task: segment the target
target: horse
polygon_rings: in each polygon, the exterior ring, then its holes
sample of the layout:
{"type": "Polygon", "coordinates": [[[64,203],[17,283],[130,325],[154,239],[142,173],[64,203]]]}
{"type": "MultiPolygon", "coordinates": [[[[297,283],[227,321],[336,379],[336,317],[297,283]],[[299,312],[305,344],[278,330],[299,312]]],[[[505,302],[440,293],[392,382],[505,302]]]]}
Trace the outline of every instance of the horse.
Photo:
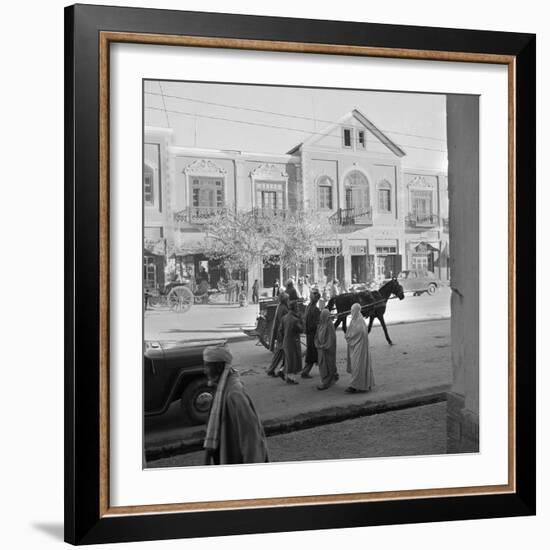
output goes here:
{"type": "Polygon", "coordinates": [[[362,307],[362,314],[365,318],[369,317],[368,333],[370,333],[375,317],[378,319],[382,327],[387,341],[389,345],[393,344],[389,336],[384,319],[387,299],[393,294],[401,300],[405,299],[402,285],[400,285],[396,278],[392,278],[391,280],[385,283],[377,291],[371,291],[367,290],[354,293],[345,293],[331,298],[326,307],[329,311],[336,307],[337,313],[337,317],[334,324],[335,330],[341,322],[343,330],[346,333],[347,325],[347,317],[354,303],[359,303],[362,307]],[[372,307],[364,307],[370,304],[372,304],[372,307]]]}

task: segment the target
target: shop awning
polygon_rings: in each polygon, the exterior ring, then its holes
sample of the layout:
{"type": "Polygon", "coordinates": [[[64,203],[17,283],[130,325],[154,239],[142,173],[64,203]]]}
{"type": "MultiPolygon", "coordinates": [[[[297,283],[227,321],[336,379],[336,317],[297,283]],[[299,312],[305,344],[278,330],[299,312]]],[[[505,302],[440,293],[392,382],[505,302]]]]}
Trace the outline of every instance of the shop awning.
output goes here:
{"type": "Polygon", "coordinates": [[[419,242],[413,249],[417,252],[426,252],[439,251],[439,248],[427,242],[419,242]]]}

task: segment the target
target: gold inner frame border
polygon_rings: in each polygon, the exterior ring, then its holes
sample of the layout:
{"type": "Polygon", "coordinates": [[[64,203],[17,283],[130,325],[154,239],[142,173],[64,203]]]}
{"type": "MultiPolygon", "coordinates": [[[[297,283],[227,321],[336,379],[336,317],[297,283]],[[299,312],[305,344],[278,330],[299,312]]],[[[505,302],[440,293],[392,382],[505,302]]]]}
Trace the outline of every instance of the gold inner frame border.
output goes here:
{"type": "Polygon", "coordinates": [[[308,506],[378,501],[514,493],[516,489],[516,427],[515,418],[516,396],[516,305],[515,300],[516,278],[516,245],[515,238],[516,216],[516,177],[515,160],[516,106],[515,101],[516,79],[516,57],[508,55],[340,45],[177,35],[166,35],[101,31],[99,35],[99,106],[99,149],[100,155],[99,178],[99,227],[100,337],[99,341],[100,371],[99,419],[100,435],[99,509],[100,517],[272,507],[304,505],[308,506]],[[508,286],[508,342],[508,484],[502,485],[341,494],[200,502],[111,507],[109,496],[110,471],[109,466],[109,405],[110,401],[109,384],[109,218],[110,214],[109,197],[109,117],[110,43],[126,43],[265,51],[373,57],[496,64],[507,65],[508,71],[508,286]]]}

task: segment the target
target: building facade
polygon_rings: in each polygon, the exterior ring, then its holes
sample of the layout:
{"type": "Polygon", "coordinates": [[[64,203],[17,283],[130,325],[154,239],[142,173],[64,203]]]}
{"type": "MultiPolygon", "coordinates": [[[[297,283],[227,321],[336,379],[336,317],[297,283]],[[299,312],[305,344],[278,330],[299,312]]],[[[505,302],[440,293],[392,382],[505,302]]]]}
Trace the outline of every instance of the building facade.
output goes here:
{"type": "MultiPolygon", "coordinates": [[[[321,285],[335,278],[344,284],[381,280],[407,269],[427,270],[446,281],[449,277],[449,248],[447,174],[437,170],[418,170],[406,165],[406,152],[381,131],[358,110],[354,110],[284,154],[226,151],[179,147],[173,144],[171,130],[146,127],[144,151],[144,277],[149,281],[164,282],[168,274],[178,270],[184,275],[195,276],[203,266],[209,274],[213,286],[224,273],[219,263],[206,255],[204,248],[204,227],[215,213],[228,208],[240,211],[265,210],[272,212],[298,212],[306,210],[326,219],[332,230],[330,236],[316,243],[316,260],[299,267],[297,275],[307,274],[321,285]]],[[[237,275],[250,281],[258,279],[261,287],[268,288],[283,274],[275,258],[258,258],[258,262],[246,273],[237,275]]]]}

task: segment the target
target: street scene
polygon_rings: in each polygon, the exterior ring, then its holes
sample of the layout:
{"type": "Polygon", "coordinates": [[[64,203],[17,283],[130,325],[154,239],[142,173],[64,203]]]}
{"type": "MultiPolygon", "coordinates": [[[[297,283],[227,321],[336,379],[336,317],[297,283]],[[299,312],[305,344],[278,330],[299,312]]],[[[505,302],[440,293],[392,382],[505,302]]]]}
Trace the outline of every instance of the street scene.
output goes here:
{"type": "Polygon", "coordinates": [[[201,83],[147,81],[144,88],[145,111],[143,188],[144,432],[144,467],[156,468],[238,463],[296,461],[439,454],[448,452],[447,402],[452,383],[450,232],[446,166],[445,96],[348,90],[301,89],[201,83]]]}

